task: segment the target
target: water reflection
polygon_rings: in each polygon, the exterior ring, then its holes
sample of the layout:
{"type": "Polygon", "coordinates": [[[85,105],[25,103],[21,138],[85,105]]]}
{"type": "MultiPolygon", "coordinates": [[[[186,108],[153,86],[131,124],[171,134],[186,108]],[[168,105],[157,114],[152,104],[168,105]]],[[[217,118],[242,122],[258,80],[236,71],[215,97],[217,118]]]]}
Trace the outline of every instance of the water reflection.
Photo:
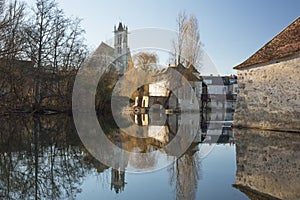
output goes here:
{"type": "Polygon", "coordinates": [[[86,164],[86,160],[84,158],[88,155],[84,150],[76,133],[73,127],[71,118],[63,116],[31,117],[12,116],[1,116],[0,139],[0,195],[1,199],[58,199],[67,198],[74,199],[80,190],[80,186],[87,171],[90,167],[91,163],[86,164]]]}
{"type": "Polygon", "coordinates": [[[300,199],[300,149],[300,137],[299,133],[291,133],[271,131],[266,131],[250,129],[235,129],[236,151],[237,172],[236,173],[236,187],[248,195],[249,198],[254,199],[300,199]]]}
{"type": "MultiPolygon", "coordinates": [[[[81,189],[93,175],[101,178],[97,180],[105,185],[105,192],[108,188],[112,193],[119,194],[126,190],[128,174],[121,169],[112,169],[97,161],[83,146],[75,130],[72,117],[66,115],[32,116],[9,115],[0,117],[0,199],[76,199],[80,193],[87,193],[81,189]]],[[[198,184],[202,176],[201,162],[204,157],[208,155],[216,144],[233,144],[233,133],[228,125],[228,121],[220,120],[214,115],[207,113],[201,117],[200,121],[184,120],[178,115],[166,115],[159,113],[147,116],[131,116],[128,121],[128,125],[123,127],[125,129],[117,129],[112,126],[107,128],[107,137],[116,144],[129,151],[136,152],[152,152],[169,143],[180,130],[196,135],[192,143],[182,156],[172,165],[167,168],[165,173],[170,187],[173,191],[172,199],[197,199],[198,184]],[[139,134],[146,134],[147,138],[139,138],[126,134],[127,131],[135,132],[139,134]],[[144,132],[139,132],[138,127],[142,127],[144,132]],[[198,128],[194,129],[196,123],[198,128]]],[[[167,153],[162,150],[158,154],[154,154],[144,160],[131,156],[129,162],[125,162],[124,169],[131,167],[138,169],[157,165],[160,161],[159,154],[167,153]]],[[[196,119],[192,113],[185,119],[196,119]]],[[[156,184],[160,185],[162,180],[157,180],[156,184]]],[[[104,193],[98,188],[101,197],[104,193]]],[[[180,147],[183,141],[179,141],[178,148],[180,147]]]]}

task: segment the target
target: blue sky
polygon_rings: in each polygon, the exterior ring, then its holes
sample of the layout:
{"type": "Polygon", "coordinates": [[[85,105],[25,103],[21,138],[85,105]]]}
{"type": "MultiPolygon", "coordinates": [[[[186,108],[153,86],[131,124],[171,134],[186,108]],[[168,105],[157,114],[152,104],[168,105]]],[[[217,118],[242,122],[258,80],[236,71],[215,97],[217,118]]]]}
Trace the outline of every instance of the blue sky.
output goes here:
{"type": "Polygon", "coordinates": [[[128,25],[130,30],[147,27],[156,27],[176,30],[176,20],[178,13],[183,10],[188,14],[194,14],[198,19],[200,27],[200,34],[201,40],[204,45],[204,49],[218,69],[219,74],[230,74],[235,73],[232,67],[242,62],[260,48],[282,30],[300,15],[300,0],[228,0],[224,1],[220,0],[159,0],[132,0],[128,1],[120,0],[113,0],[109,1],[99,0],[57,0],[59,7],[63,9],[68,16],[73,15],[83,19],[82,25],[86,32],[87,41],[90,47],[97,47],[101,42],[111,38],[114,25],[121,21],[128,25]]]}

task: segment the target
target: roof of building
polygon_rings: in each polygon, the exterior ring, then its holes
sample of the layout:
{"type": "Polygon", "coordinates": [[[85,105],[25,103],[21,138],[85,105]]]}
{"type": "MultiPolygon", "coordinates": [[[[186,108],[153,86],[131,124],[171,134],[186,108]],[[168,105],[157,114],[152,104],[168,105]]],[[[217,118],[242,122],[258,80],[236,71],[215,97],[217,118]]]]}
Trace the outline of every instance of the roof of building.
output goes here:
{"type": "Polygon", "coordinates": [[[179,64],[174,66],[170,66],[163,72],[166,73],[170,73],[170,70],[173,69],[177,71],[183,75],[188,81],[197,82],[202,81],[202,77],[200,77],[199,73],[194,66],[191,66],[187,68],[182,64],[180,62],[179,64]]]}
{"type": "Polygon", "coordinates": [[[101,42],[101,43],[97,49],[96,48],[95,54],[98,55],[104,55],[113,57],[114,53],[114,48],[103,42],[101,42]]]}
{"type": "Polygon", "coordinates": [[[300,17],[299,17],[282,31],[264,46],[255,53],[245,61],[242,63],[234,67],[234,69],[240,69],[258,64],[260,64],[279,59],[296,55],[296,54],[300,53],[300,17]]]}
{"type": "Polygon", "coordinates": [[[192,65],[190,65],[186,68],[192,73],[200,74],[200,72],[196,69],[194,65],[190,64],[192,65]]]}

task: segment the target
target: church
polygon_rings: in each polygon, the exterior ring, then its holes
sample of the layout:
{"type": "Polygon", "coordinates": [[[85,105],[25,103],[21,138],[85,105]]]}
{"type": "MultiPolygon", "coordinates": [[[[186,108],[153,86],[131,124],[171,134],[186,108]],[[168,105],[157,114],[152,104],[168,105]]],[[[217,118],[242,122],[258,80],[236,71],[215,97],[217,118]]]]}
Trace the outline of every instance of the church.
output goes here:
{"type": "Polygon", "coordinates": [[[121,76],[125,73],[129,66],[131,58],[130,51],[128,44],[128,27],[119,22],[118,27],[114,26],[114,43],[113,47],[103,42],[101,42],[101,43],[94,53],[97,57],[98,58],[98,62],[96,67],[99,67],[101,71],[102,70],[107,68],[107,66],[113,66],[116,70],[118,72],[119,76],[121,76]]]}

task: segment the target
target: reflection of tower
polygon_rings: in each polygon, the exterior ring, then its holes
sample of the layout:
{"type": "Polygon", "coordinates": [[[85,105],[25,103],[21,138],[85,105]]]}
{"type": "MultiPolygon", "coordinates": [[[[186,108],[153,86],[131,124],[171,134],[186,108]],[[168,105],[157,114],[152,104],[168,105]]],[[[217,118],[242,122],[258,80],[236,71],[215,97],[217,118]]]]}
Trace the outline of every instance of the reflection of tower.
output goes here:
{"type": "Polygon", "coordinates": [[[114,40],[114,55],[116,59],[116,67],[117,71],[121,74],[125,74],[124,73],[128,67],[130,58],[128,44],[128,27],[124,25],[124,27],[120,21],[118,28],[114,27],[114,35],[115,33],[114,40]]]}
{"type": "MultiPolygon", "coordinates": [[[[128,158],[123,154],[122,154],[121,158],[117,159],[115,165],[116,163],[115,168],[117,169],[112,168],[111,171],[111,190],[114,189],[116,193],[122,192],[124,190],[125,184],[125,169],[127,165],[128,158]]],[[[122,142],[120,137],[121,131],[117,130],[119,131],[114,131],[112,135],[111,135],[113,139],[114,143],[118,148],[122,149],[124,144],[122,142]]],[[[113,154],[115,154],[114,152],[113,154]]]]}
{"type": "Polygon", "coordinates": [[[125,172],[120,170],[112,169],[111,174],[111,189],[115,188],[114,189],[117,194],[118,193],[123,191],[125,186],[125,172]]]}

